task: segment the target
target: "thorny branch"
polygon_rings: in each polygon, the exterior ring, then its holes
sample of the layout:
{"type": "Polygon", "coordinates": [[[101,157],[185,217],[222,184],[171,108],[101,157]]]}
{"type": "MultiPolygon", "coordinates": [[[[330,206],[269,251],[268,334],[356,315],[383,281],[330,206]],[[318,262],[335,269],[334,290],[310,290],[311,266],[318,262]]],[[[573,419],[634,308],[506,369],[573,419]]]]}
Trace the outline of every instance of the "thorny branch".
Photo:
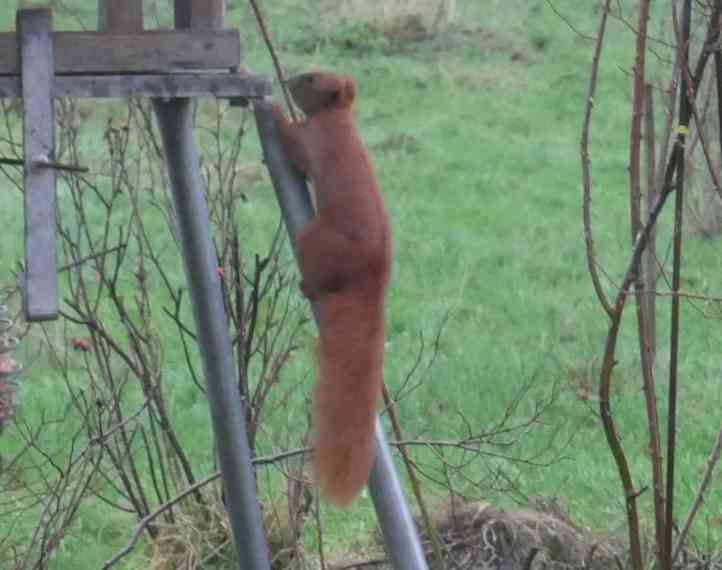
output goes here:
{"type": "Polygon", "coordinates": [[[602,10],[595,45],[586,100],[580,147],[582,171],[582,186],[583,190],[582,201],[584,236],[586,248],[586,256],[588,269],[596,295],[601,305],[609,317],[612,318],[612,309],[602,286],[598,271],[593,236],[591,214],[592,185],[591,178],[591,169],[589,153],[589,141],[600,60],[603,47],[608,16],[612,0],[606,0],[602,10]]]}
{"type": "MultiPolygon", "coordinates": [[[[645,399],[652,474],[652,489],[655,514],[655,528],[656,544],[655,552],[657,567],[664,568],[664,560],[661,548],[665,525],[664,499],[657,406],[654,378],[650,323],[652,319],[645,284],[644,273],[641,263],[636,272],[634,283],[639,349],[645,399]]],[[[650,2],[646,0],[642,0],[639,5],[639,30],[636,36],[633,103],[630,136],[629,181],[630,211],[630,225],[632,241],[633,243],[642,225],[641,190],[641,165],[642,121],[644,113],[645,99],[647,36],[650,2]]]]}
{"type": "MultiPolygon", "coordinates": [[[[693,72],[690,72],[689,56],[692,3],[686,0],[682,3],[682,28],[676,39],[676,61],[672,74],[680,80],[678,127],[672,152],[657,178],[657,196],[643,225],[639,206],[640,180],[641,123],[644,94],[644,57],[647,50],[649,9],[651,4],[643,0],[639,5],[639,21],[636,27],[630,26],[635,35],[637,44],[634,74],[634,92],[630,142],[630,219],[634,245],[631,256],[613,302],[608,301],[601,288],[591,232],[591,186],[588,145],[594,94],[605,23],[611,2],[606,2],[600,18],[600,31],[596,42],[582,132],[581,156],[583,185],[583,218],[588,265],[595,293],[610,320],[605,344],[599,389],[600,412],[606,438],[617,467],[624,491],[632,561],[632,566],[637,570],[643,567],[636,500],[639,494],[634,485],[628,463],[611,413],[610,390],[618,335],[626,300],[633,285],[636,293],[638,314],[638,333],[647,408],[655,497],[657,566],[669,569],[672,563],[671,540],[673,516],[674,468],[677,365],[679,349],[679,305],[681,298],[691,294],[681,292],[680,281],[685,165],[685,140],[691,117],[700,129],[701,121],[695,102],[709,56],[717,50],[722,2],[716,0],[709,4],[706,38],[693,72]],[[645,313],[650,305],[645,302],[640,260],[666,201],[675,192],[675,217],[672,258],[673,270],[671,287],[672,307],[670,359],[670,387],[666,458],[667,462],[666,493],[662,493],[661,456],[657,423],[656,401],[648,326],[649,315],[645,313]]],[[[712,169],[711,154],[705,137],[699,137],[708,168],[712,169]]],[[[649,192],[654,188],[654,161],[648,165],[649,192]]],[[[671,133],[674,111],[671,107],[665,132],[671,133]]],[[[716,172],[711,177],[714,187],[719,188],[716,172]]],[[[673,10],[673,21],[677,30],[677,15],[673,10]]],[[[664,145],[661,160],[667,158],[664,145]]],[[[668,295],[654,291],[656,295],[668,295]]]]}

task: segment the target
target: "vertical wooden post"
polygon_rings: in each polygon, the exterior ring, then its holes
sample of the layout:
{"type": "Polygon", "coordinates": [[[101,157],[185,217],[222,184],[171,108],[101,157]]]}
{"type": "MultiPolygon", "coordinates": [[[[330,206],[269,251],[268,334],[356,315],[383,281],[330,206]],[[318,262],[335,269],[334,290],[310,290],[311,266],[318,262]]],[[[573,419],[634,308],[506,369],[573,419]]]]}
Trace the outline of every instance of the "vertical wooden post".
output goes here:
{"type": "Polygon", "coordinates": [[[54,70],[53,44],[50,33],[51,27],[51,12],[46,9],[18,10],[16,26],[18,38],[23,107],[24,175],[25,250],[24,308],[27,321],[43,321],[58,318],[58,291],[56,265],[56,174],[54,169],[41,167],[40,163],[46,163],[54,158],[54,115],[52,89],[54,70]]]}
{"type": "Polygon", "coordinates": [[[143,30],[143,0],[98,0],[98,29],[102,31],[119,33],[126,32],[135,32],[143,30]]]}
{"type": "Polygon", "coordinates": [[[223,27],[225,11],[225,0],[174,0],[174,13],[175,27],[178,29],[185,29],[189,28],[200,29],[218,29],[223,27]]]}

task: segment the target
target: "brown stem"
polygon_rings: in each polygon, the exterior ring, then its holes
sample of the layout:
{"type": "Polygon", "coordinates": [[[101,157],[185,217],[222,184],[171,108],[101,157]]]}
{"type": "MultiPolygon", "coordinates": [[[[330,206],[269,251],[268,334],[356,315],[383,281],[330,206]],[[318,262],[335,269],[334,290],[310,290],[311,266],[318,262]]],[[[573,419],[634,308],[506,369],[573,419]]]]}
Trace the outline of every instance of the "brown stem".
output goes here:
{"type": "MultiPolygon", "coordinates": [[[[634,283],[639,347],[645,399],[649,438],[649,450],[651,457],[655,521],[655,555],[657,567],[663,568],[662,542],[665,528],[663,487],[659,429],[651,344],[649,298],[645,291],[644,271],[636,271],[634,283]]],[[[647,24],[649,19],[650,1],[642,0],[639,6],[638,31],[636,35],[636,46],[632,116],[630,138],[629,188],[630,194],[630,225],[633,244],[642,226],[641,201],[641,158],[642,122],[645,106],[645,71],[647,43],[647,24]]],[[[654,146],[654,141],[650,139],[651,133],[647,133],[648,146],[654,146]]],[[[652,109],[649,103],[646,116],[651,116],[652,109]]],[[[650,258],[651,252],[647,250],[646,259],[650,258]]],[[[648,100],[651,101],[651,91],[648,100]]]]}
{"type": "Polygon", "coordinates": [[[722,151],[722,54],[720,51],[716,51],[714,57],[716,81],[716,87],[718,111],[718,125],[719,147],[722,151]]]}
{"type": "Polygon", "coordinates": [[[641,174],[640,170],[641,162],[642,119],[644,107],[644,87],[646,58],[647,24],[649,17],[649,0],[641,0],[639,4],[639,18],[638,31],[636,35],[636,48],[634,74],[634,85],[632,115],[630,138],[629,178],[630,190],[630,226],[633,243],[642,224],[641,211],[641,174]]]}
{"type": "MultiPolygon", "coordinates": [[[[646,180],[646,216],[648,217],[657,197],[658,191],[656,181],[657,160],[656,153],[656,131],[654,114],[655,110],[654,105],[653,88],[648,83],[645,87],[645,128],[646,180]]],[[[657,347],[656,314],[656,283],[657,277],[656,254],[656,227],[651,232],[648,248],[644,258],[644,278],[648,301],[647,308],[648,349],[652,366],[655,362],[657,347]]],[[[660,162],[665,161],[663,156],[660,162]]]]}
{"type": "Polygon", "coordinates": [[[611,316],[611,321],[606,340],[600,377],[599,398],[600,413],[606,438],[617,467],[624,492],[632,565],[633,570],[642,570],[643,566],[639,525],[636,503],[638,494],[633,485],[630,469],[613,420],[610,401],[611,383],[613,369],[616,363],[615,354],[619,328],[628,292],[632,285],[636,281],[641,262],[642,255],[649,241],[650,235],[672,189],[671,183],[679,161],[684,159],[683,149],[676,144],[666,170],[664,184],[646,223],[637,236],[632,255],[622,283],[616,296],[611,316]]]}
{"type": "Polygon", "coordinates": [[[597,298],[608,316],[612,319],[612,309],[604,292],[597,269],[594,248],[591,217],[591,195],[592,191],[589,152],[589,139],[599,65],[611,0],[606,0],[602,10],[597,34],[587,95],[580,145],[580,152],[582,171],[583,192],[582,196],[583,206],[583,222],[586,250],[586,256],[588,269],[597,298]]]}

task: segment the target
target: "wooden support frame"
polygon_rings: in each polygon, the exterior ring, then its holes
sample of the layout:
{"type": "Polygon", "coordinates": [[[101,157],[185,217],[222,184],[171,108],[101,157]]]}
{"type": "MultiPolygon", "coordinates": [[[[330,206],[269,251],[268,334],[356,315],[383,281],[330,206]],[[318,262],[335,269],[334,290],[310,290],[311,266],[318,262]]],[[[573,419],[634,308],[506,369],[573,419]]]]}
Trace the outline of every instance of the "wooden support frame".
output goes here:
{"type": "MultiPolygon", "coordinates": [[[[178,31],[158,30],[130,33],[84,32],[56,32],[52,34],[55,54],[55,73],[59,75],[74,74],[166,73],[199,70],[232,70],[240,67],[241,57],[240,36],[238,30],[184,30],[178,31]]],[[[15,33],[0,33],[0,75],[18,75],[20,71],[17,53],[17,39],[15,33]]]]}
{"type": "MultiPolygon", "coordinates": [[[[212,97],[233,99],[240,98],[260,98],[271,94],[271,82],[265,78],[242,73],[189,73],[180,74],[99,75],[75,76],[55,76],[52,85],[52,96],[57,97],[77,97],[100,98],[125,97],[152,97],[163,98],[212,96],[212,97]]],[[[21,84],[20,77],[0,77],[0,98],[21,98],[21,84]]]]}
{"type": "Polygon", "coordinates": [[[54,161],[54,132],[53,99],[59,97],[151,97],[161,100],[207,96],[220,97],[242,102],[250,98],[261,98],[271,93],[270,81],[240,71],[240,38],[238,30],[222,30],[224,1],[220,0],[177,2],[191,29],[181,30],[143,31],[142,0],[98,0],[99,32],[52,32],[51,12],[46,9],[18,10],[16,33],[0,33],[0,98],[23,98],[24,122],[25,235],[26,246],[24,303],[27,320],[47,320],[56,318],[58,311],[58,290],[56,270],[56,170],[59,166],[54,161]]]}
{"type": "MultiPolygon", "coordinates": [[[[54,53],[54,67],[56,75],[142,74],[157,74],[214,70],[234,71],[240,69],[241,61],[240,33],[235,29],[222,29],[225,7],[225,0],[174,0],[176,30],[143,30],[143,0],[98,0],[98,19],[99,31],[79,32],[56,32],[52,34],[54,53]]],[[[0,75],[19,75],[20,71],[16,33],[0,33],[0,75]]]]}
{"type": "Polygon", "coordinates": [[[52,161],[54,153],[54,117],[52,92],[53,70],[53,47],[50,34],[51,18],[48,10],[24,10],[17,13],[17,29],[21,39],[19,53],[22,71],[21,92],[23,99],[23,149],[25,160],[24,171],[25,253],[24,308],[27,321],[43,321],[57,319],[59,307],[56,262],[56,174],[53,168],[44,168],[40,165],[52,161]]]}

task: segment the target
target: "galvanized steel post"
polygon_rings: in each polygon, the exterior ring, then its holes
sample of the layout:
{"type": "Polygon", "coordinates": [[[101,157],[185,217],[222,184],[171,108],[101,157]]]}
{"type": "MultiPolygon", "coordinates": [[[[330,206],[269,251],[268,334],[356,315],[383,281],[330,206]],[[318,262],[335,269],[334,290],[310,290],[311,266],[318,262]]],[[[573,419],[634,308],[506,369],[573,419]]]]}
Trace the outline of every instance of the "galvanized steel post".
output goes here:
{"type": "Polygon", "coordinates": [[[166,102],[154,99],[154,106],[161,134],[190,294],[196,326],[196,330],[208,389],[207,393],[232,532],[241,570],[269,570],[270,566],[259,504],[256,496],[255,481],[235,369],[226,313],[223,304],[207,209],[205,202],[198,155],[194,144],[192,124],[192,101],[188,99],[172,99],[166,102]]]}

